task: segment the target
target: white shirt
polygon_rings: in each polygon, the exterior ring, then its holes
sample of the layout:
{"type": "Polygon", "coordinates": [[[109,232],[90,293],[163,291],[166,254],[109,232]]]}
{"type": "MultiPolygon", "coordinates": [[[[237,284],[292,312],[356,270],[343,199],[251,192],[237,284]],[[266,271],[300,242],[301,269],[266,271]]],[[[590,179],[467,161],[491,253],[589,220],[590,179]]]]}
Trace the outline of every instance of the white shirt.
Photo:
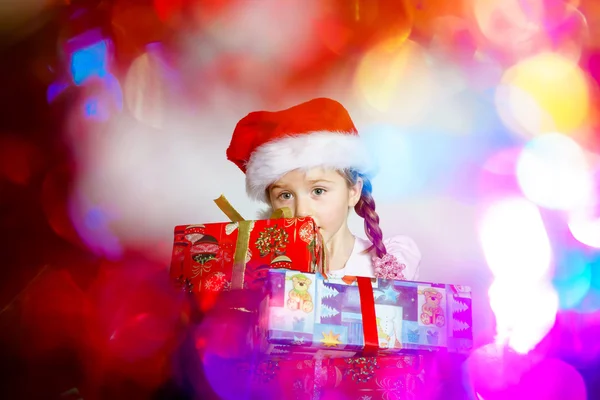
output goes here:
{"type": "MultiPolygon", "coordinates": [[[[414,281],[418,280],[419,266],[421,259],[421,253],[413,239],[409,237],[399,235],[382,240],[388,253],[394,255],[400,264],[405,264],[406,268],[402,271],[406,280],[414,281]]],[[[356,237],[352,253],[344,268],[334,271],[330,271],[326,274],[331,278],[341,278],[346,275],[351,276],[355,276],[374,277],[374,270],[371,259],[372,253],[362,253],[373,244],[368,240],[356,237]]]]}

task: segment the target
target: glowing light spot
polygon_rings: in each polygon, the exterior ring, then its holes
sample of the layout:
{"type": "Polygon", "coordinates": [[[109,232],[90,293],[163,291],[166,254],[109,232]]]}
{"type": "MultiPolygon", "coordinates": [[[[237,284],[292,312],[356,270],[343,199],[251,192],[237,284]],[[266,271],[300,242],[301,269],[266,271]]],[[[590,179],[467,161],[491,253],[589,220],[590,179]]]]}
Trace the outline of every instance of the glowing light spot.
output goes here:
{"type": "Polygon", "coordinates": [[[583,244],[595,248],[600,248],[600,217],[593,218],[590,213],[582,212],[581,212],[571,214],[568,224],[570,231],[574,238],[583,244]]]}
{"type": "Polygon", "coordinates": [[[87,81],[85,89],[88,94],[83,100],[81,106],[84,117],[89,120],[96,121],[106,121],[112,116],[116,114],[122,110],[123,102],[123,97],[119,83],[113,75],[109,73],[102,79],[91,79],[87,81]]]}
{"type": "Polygon", "coordinates": [[[519,398],[540,399],[557,399],[584,400],[588,399],[585,381],[579,372],[572,366],[561,360],[552,358],[542,360],[531,368],[523,377],[519,385],[519,398]]]}
{"type": "Polygon", "coordinates": [[[108,48],[107,41],[104,40],[80,49],[74,52],[71,59],[71,72],[73,81],[76,85],[80,85],[88,79],[95,76],[101,78],[102,78],[107,74],[108,54],[108,48]]]}
{"type": "Polygon", "coordinates": [[[591,289],[592,273],[590,261],[586,255],[580,252],[567,252],[561,256],[556,265],[553,283],[559,295],[561,309],[570,309],[578,306],[591,289]]]}
{"type": "Polygon", "coordinates": [[[50,103],[52,102],[62,93],[69,87],[69,84],[65,82],[55,82],[51,84],[50,84],[47,90],[46,95],[47,102],[50,103]]]}
{"type": "Polygon", "coordinates": [[[489,40],[497,44],[502,44],[505,48],[507,43],[510,43],[513,49],[522,53],[533,48],[535,44],[535,38],[542,28],[541,24],[544,10],[543,2],[540,0],[531,0],[526,3],[516,0],[473,0],[473,11],[476,22],[484,36],[489,40]]]}
{"type": "Polygon", "coordinates": [[[487,262],[495,277],[507,280],[531,281],[542,278],[547,273],[551,259],[551,246],[540,214],[535,205],[523,199],[517,198],[510,198],[498,201],[489,207],[480,224],[480,239],[487,262]]]}
{"type": "MultiPolygon", "coordinates": [[[[591,316],[600,311],[600,255],[597,255],[593,258],[589,257],[587,261],[587,266],[589,267],[590,275],[590,280],[589,289],[582,301],[575,307],[576,310],[583,313],[589,313],[591,316]]],[[[600,341],[597,346],[600,351],[600,341]]]]}
{"type": "Polygon", "coordinates": [[[588,87],[585,75],[577,65],[566,58],[554,53],[542,53],[523,60],[506,71],[496,94],[496,105],[500,115],[506,125],[515,132],[526,136],[530,136],[550,132],[557,132],[570,133],[579,128],[586,122],[589,109],[589,98],[588,87]]]}
{"type": "Polygon", "coordinates": [[[361,61],[355,76],[355,86],[362,99],[371,107],[391,121],[398,123],[407,123],[419,121],[425,116],[434,95],[434,85],[431,71],[422,48],[413,42],[407,41],[400,45],[394,40],[379,45],[368,52],[361,61]]]}
{"type": "Polygon", "coordinates": [[[569,210],[581,207],[589,203],[593,195],[593,183],[589,168],[583,150],[570,138],[557,133],[553,133],[538,137],[530,141],[521,152],[516,168],[519,185],[527,198],[540,206],[552,209],[569,210]]]}
{"type": "Polygon", "coordinates": [[[407,137],[397,130],[391,127],[377,127],[363,136],[366,144],[377,159],[379,172],[374,179],[374,187],[377,187],[377,193],[385,198],[395,198],[407,193],[414,193],[415,187],[422,185],[422,179],[417,179],[413,166],[414,161],[412,155],[415,151],[411,151],[412,147],[407,137]]]}
{"type": "Polygon", "coordinates": [[[558,307],[558,295],[551,285],[543,282],[537,283],[518,283],[519,276],[515,276],[510,281],[496,280],[491,286],[489,290],[490,305],[496,317],[497,331],[497,343],[501,344],[506,343],[518,353],[525,354],[534,348],[545,336],[550,330],[554,324],[558,307]]]}
{"type": "Polygon", "coordinates": [[[518,157],[521,151],[521,147],[513,147],[509,148],[505,148],[493,154],[483,163],[479,179],[479,193],[482,199],[487,202],[514,196],[521,197],[522,193],[518,184],[515,172],[518,157]]]}
{"type": "Polygon", "coordinates": [[[106,215],[101,209],[97,208],[91,208],[87,213],[85,217],[84,224],[88,229],[93,230],[101,229],[105,223],[106,219],[106,215]]]}
{"type": "Polygon", "coordinates": [[[155,128],[162,128],[165,111],[166,83],[163,76],[161,76],[160,65],[155,57],[148,53],[145,53],[134,60],[127,73],[124,87],[126,104],[131,112],[137,120],[155,128]]]}
{"type": "Polygon", "coordinates": [[[109,115],[108,111],[103,103],[96,97],[91,97],[86,100],[84,107],[84,113],[87,118],[99,121],[105,121],[108,119],[109,115]]]}
{"type": "Polygon", "coordinates": [[[494,343],[490,343],[473,350],[465,362],[464,366],[468,373],[468,377],[473,388],[477,392],[481,398],[491,395],[490,398],[498,398],[497,394],[502,392],[506,388],[511,385],[520,380],[523,374],[527,369],[530,363],[528,356],[515,353],[512,349],[494,343]]]}
{"type": "Polygon", "coordinates": [[[87,247],[95,253],[103,255],[109,259],[119,259],[123,252],[123,248],[118,238],[113,232],[111,228],[111,224],[115,219],[114,215],[111,216],[107,211],[95,205],[82,193],[81,188],[78,188],[79,192],[70,199],[69,210],[69,216],[77,232],[87,247]]]}

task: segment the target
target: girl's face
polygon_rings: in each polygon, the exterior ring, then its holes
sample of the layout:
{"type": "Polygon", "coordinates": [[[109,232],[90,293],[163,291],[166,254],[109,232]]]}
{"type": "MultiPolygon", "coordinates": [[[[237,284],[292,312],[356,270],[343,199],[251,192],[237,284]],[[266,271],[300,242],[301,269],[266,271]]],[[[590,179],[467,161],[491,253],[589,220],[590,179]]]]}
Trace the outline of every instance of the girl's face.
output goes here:
{"type": "Polygon", "coordinates": [[[361,179],[355,184],[350,186],[347,180],[336,170],[319,168],[313,168],[307,171],[297,170],[289,172],[269,187],[268,191],[271,204],[274,209],[288,207],[292,212],[294,217],[300,217],[309,216],[313,218],[320,229],[326,243],[338,232],[343,228],[347,227],[347,219],[350,208],[354,207],[360,199],[362,188],[362,183],[361,179]]]}

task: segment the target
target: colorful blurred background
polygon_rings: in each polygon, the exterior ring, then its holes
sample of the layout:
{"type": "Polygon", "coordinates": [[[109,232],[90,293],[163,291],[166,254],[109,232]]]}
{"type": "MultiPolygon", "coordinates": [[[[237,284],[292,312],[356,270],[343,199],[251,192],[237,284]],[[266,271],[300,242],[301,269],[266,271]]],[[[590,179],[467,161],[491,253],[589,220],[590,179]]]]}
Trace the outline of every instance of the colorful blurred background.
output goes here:
{"type": "MultiPolygon", "coordinates": [[[[69,0],[14,0],[0,4],[0,217],[1,247],[0,276],[1,398],[172,398],[184,379],[194,381],[194,355],[178,356],[191,322],[180,293],[170,287],[168,273],[174,225],[226,220],[212,200],[224,193],[245,218],[255,218],[262,206],[246,199],[243,174],[224,157],[235,123],[250,111],[281,109],[320,95],[337,99],[347,107],[366,142],[380,160],[381,172],[372,183],[384,233],[413,236],[423,252],[420,280],[472,286],[476,350],[465,365],[465,387],[477,398],[600,399],[600,208],[600,3],[595,0],[69,0]]],[[[352,216],[352,230],[363,237],[361,220],[352,216]]],[[[197,385],[187,389],[187,395],[203,398],[197,385]]]]}

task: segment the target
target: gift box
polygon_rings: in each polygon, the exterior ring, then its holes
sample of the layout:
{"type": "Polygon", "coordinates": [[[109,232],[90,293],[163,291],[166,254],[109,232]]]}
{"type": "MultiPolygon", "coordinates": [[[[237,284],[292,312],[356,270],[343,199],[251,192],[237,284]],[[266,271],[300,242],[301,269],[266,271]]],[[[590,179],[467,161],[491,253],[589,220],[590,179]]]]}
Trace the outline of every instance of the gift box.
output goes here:
{"type": "Polygon", "coordinates": [[[271,268],[285,269],[309,273],[321,270],[323,262],[323,251],[320,235],[312,218],[282,218],[266,220],[213,223],[176,226],[174,230],[174,243],[170,270],[170,274],[185,291],[197,293],[206,298],[211,294],[238,289],[254,289],[264,286],[267,270],[271,268]]]}
{"type": "Polygon", "coordinates": [[[384,400],[424,398],[426,373],[431,363],[430,354],[414,354],[397,356],[299,360],[273,358],[253,364],[241,364],[237,372],[239,379],[247,383],[250,398],[311,400],[325,398],[384,400]]]}
{"type": "Polygon", "coordinates": [[[385,355],[404,353],[416,350],[438,351],[443,350],[455,353],[468,353],[472,347],[472,317],[470,288],[464,286],[418,282],[363,278],[356,278],[350,284],[348,277],[342,279],[326,279],[320,274],[301,273],[296,271],[272,270],[268,272],[269,284],[268,306],[259,320],[262,339],[261,351],[265,354],[309,358],[353,357],[362,354],[385,355]]]}

